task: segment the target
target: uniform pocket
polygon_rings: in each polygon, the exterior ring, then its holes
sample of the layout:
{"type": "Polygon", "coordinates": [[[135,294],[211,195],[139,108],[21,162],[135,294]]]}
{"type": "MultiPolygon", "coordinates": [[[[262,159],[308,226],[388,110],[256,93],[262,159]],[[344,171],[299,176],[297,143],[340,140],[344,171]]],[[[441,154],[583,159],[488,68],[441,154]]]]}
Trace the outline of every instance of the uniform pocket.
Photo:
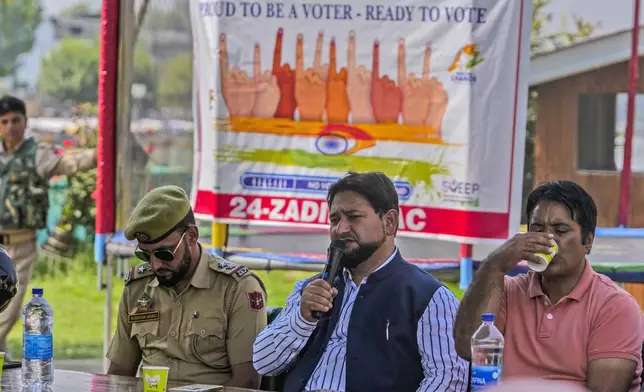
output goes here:
{"type": "Polygon", "coordinates": [[[186,333],[186,338],[192,354],[199,360],[214,369],[221,370],[230,369],[226,347],[226,338],[224,328],[223,320],[216,318],[204,318],[194,318],[191,320],[186,333]]]}
{"type": "Polygon", "coordinates": [[[159,321],[147,321],[145,322],[136,322],[132,324],[131,332],[130,337],[136,337],[138,341],[141,348],[143,349],[147,347],[146,342],[148,336],[158,337],[159,329],[159,321]]]}

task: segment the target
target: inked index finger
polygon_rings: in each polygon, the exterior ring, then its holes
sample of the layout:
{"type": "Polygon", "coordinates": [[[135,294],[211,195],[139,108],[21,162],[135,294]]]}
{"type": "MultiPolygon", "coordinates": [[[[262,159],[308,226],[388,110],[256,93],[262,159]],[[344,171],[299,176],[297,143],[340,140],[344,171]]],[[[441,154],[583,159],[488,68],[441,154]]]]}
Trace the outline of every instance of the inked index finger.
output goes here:
{"type": "Polygon", "coordinates": [[[372,55],[373,58],[372,63],[372,81],[376,81],[379,77],[379,41],[375,39],[374,43],[372,55]]]}
{"type": "Polygon", "coordinates": [[[219,44],[220,70],[220,74],[225,75],[227,74],[228,70],[228,59],[227,50],[226,35],[227,34],[223,33],[220,36],[219,44]]]}
{"type": "Polygon", "coordinates": [[[356,66],[355,61],[355,33],[352,29],[349,34],[348,42],[347,59],[347,68],[349,72],[350,73],[354,71],[356,66]]]}
{"type": "Polygon", "coordinates": [[[332,37],[329,48],[330,48],[329,55],[329,79],[334,76],[336,75],[336,46],[335,39],[336,38],[332,37]]]}
{"type": "Polygon", "coordinates": [[[313,65],[315,68],[320,67],[322,64],[322,58],[323,42],[324,36],[322,31],[320,31],[317,38],[313,65]]]}
{"type": "Polygon", "coordinates": [[[430,69],[431,53],[431,47],[429,43],[426,45],[425,52],[423,65],[422,78],[425,79],[425,80],[429,78],[430,69]]]}
{"type": "Polygon", "coordinates": [[[304,72],[303,53],[303,33],[302,35],[301,33],[297,35],[296,48],[296,74],[300,74],[304,72]]]}
{"type": "Polygon", "coordinates": [[[283,29],[279,28],[277,32],[274,51],[273,62],[273,73],[277,72],[280,68],[281,64],[282,46],[283,40],[283,29]]]}
{"type": "Polygon", "coordinates": [[[256,79],[260,77],[261,75],[261,56],[260,47],[258,43],[256,43],[254,47],[253,66],[253,77],[256,79]]]}
{"type": "Polygon", "coordinates": [[[398,70],[398,85],[402,85],[406,78],[406,62],[405,43],[403,38],[399,39],[398,52],[397,60],[398,70]]]}

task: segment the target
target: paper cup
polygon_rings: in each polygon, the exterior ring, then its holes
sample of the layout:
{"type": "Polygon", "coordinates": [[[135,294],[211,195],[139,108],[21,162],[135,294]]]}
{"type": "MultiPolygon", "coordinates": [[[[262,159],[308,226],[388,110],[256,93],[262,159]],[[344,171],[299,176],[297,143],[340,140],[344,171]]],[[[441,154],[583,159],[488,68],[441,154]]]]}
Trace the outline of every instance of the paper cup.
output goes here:
{"type": "Polygon", "coordinates": [[[5,352],[0,352],[0,379],[2,379],[2,373],[3,373],[2,369],[4,364],[5,356],[5,352]]]}
{"type": "Polygon", "coordinates": [[[528,267],[532,270],[537,272],[541,272],[547,269],[548,266],[558,251],[558,247],[556,241],[552,248],[553,252],[551,254],[539,253],[534,254],[541,259],[539,263],[535,263],[531,261],[528,261],[528,267]]]}
{"type": "Polygon", "coordinates": [[[142,370],[143,388],[144,392],[166,392],[167,388],[168,375],[169,371],[169,367],[159,366],[143,366],[142,370]]]}

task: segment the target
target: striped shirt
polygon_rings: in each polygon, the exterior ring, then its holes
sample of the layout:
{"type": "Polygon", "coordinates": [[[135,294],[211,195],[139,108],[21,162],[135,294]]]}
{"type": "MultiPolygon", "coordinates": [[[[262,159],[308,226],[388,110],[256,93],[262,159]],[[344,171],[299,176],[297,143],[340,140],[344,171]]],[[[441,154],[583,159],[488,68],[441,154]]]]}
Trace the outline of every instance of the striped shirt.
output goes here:
{"type": "MultiPolygon", "coordinates": [[[[468,386],[469,364],[456,354],[453,338],[453,326],[459,302],[448,289],[441,286],[434,294],[418,323],[417,334],[418,347],[425,376],[418,388],[418,392],[441,391],[466,392],[468,386]]],[[[258,335],[253,347],[253,360],[255,369],[262,375],[276,375],[283,372],[304,346],[316,327],[316,323],[312,323],[303,319],[300,312],[301,291],[306,281],[300,281],[295,286],[294,290],[288,298],[286,306],[279,316],[258,335]]],[[[344,269],[345,288],[339,318],[323,355],[307,383],[305,389],[310,390],[322,389],[344,391],[346,379],[346,352],[349,321],[354,303],[361,285],[367,282],[367,278],[363,279],[360,285],[356,285],[351,278],[350,272],[344,269]]],[[[396,254],[397,249],[388,260],[378,268],[382,268],[391,261],[396,254]]]]}

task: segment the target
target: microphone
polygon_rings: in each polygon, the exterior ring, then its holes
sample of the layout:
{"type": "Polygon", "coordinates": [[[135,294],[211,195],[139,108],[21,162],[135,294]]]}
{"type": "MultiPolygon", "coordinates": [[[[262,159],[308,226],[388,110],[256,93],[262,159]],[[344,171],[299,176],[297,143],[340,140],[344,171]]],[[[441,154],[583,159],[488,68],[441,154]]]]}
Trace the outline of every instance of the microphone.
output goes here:
{"type": "MultiPolygon", "coordinates": [[[[322,274],[322,279],[332,286],[334,280],[338,274],[340,267],[340,262],[344,254],[344,250],[346,245],[344,241],[340,240],[333,240],[330,245],[327,251],[327,259],[324,270],[322,274]]],[[[312,316],[316,319],[320,318],[320,311],[313,311],[312,316]]]]}

